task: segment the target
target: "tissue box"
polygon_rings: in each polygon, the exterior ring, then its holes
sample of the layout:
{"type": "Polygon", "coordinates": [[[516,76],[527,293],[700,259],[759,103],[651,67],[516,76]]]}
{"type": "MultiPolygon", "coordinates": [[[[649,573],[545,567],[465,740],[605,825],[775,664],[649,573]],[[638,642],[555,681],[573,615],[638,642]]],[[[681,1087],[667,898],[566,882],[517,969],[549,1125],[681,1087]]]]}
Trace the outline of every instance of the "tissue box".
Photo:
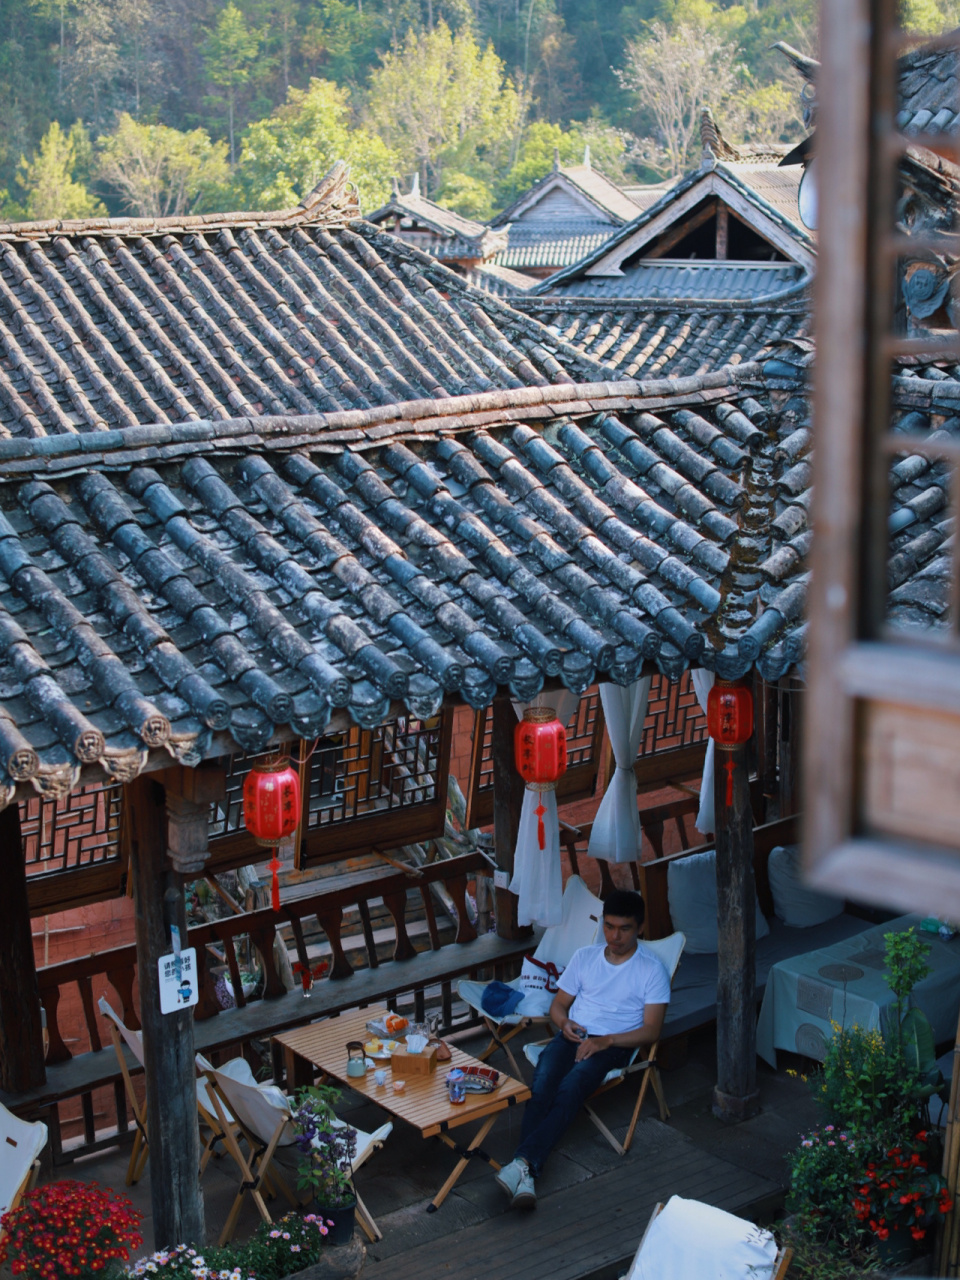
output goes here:
{"type": "Polygon", "coordinates": [[[437,1044],[431,1044],[419,1054],[409,1054],[405,1048],[391,1054],[391,1067],[394,1078],[405,1078],[427,1076],[435,1072],[437,1063],[437,1044]]]}

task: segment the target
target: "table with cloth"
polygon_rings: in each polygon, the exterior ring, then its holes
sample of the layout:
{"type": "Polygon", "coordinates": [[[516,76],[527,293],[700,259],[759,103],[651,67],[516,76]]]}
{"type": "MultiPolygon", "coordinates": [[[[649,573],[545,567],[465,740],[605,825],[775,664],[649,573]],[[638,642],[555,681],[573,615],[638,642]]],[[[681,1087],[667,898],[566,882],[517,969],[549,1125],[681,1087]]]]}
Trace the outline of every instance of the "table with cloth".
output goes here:
{"type": "Polygon", "coordinates": [[[884,934],[904,931],[912,926],[931,945],[927,961],[933,972],[915,987],[910,1002],[920,1008],[931,1022],[936,1043],[954,1040],[960,1003],[960,934],[947,941],[920,930],[921,916],[905,915],[818,950],[807,952],[773,964],[768,975],[757,1030],[757,1053],[775,1068],[777,1049],[823,1061],[832,1032],[831,1023],[886,1031],[894,1016],[895,998],[887,983],[884,934]]]}

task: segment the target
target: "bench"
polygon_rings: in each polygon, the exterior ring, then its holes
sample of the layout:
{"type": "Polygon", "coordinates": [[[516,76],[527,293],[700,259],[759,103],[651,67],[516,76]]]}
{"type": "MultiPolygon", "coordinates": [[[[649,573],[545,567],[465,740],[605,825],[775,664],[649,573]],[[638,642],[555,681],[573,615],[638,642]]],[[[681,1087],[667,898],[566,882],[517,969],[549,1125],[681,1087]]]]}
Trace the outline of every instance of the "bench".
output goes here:
{"type": "MultiPolygon", "coordinates": [[[[281,1031],[370,1004],[395,1005],[398,998],[412,993],[414,1017],[423,1017],[426,989],[440,986],[443,1029],[452,1029],[452,980],[485,970],[498,976],[530,949],[532,940],[505,940],[493,934],[478,936],[466,909],[468,880],[491,872],[491,865],[483,854],[475,852],[405,870],[368,870],[325,880],[323,891],[282,903],[279,913],[267,908],[189,928],[186,945],[196,947],[200,958],[211,945],[223,948],[237,1007],[221,1009],[206,963],[199,963],[200,991],[195,1013],[196,1049],[217,1060],[238,1045],[244,1050],[251,1040],[266,1040],[281,1031]],[[327,978],[315,984],[307,1000],[299,987],[287,992],[275,962],[273,945],[278,933],[289,934],[299,962],[306,966],[317,959],[308,955],[305,924],[317,921],[330,967],[327,978]],[[251,1000],[243,996],[236,946],[247,935],[259,953],[265,979],[262,998],[251,1000]],[[407,921],[411,896],[422,906],[425,928],[415,938],[407,921]],[[448,928],[437,919],[435,891],[441,887],[453,904],[448,928]],[[383,928],[374,929],[373,908],[382,901],[393,937],[385,943],[383,928]],[[344,912],[357,915],[360,930],[353,940],[344,937],[344,912]]],[[[67,1161],[117,1140],[114,1135],[97,1138],[93,1106],[94,1090],[112,1088],[119,1134],[130,1129],[121,1074],[111,1042],[104,1043],[94,1001],[93,978],[104,976],[116,992],[124,1022],[134,1030],[141,1026],[134,994],[137,949],[130,945],[39,969],[38,981],[49,1037],[45,1085],[19,1094],[0,1092],[2,1104],[20,1116],[44,1119],[50,1130],[54,1164],[67,1161]],[[72,982],[78,985],[91,1049],[72,1054],[58,1026],[57,1011],[63,989],[72,982]],[[84,1123],[84,1142],[65,1153],[61,1139],[58,1104],[79,1097],[84,1123]]]]}

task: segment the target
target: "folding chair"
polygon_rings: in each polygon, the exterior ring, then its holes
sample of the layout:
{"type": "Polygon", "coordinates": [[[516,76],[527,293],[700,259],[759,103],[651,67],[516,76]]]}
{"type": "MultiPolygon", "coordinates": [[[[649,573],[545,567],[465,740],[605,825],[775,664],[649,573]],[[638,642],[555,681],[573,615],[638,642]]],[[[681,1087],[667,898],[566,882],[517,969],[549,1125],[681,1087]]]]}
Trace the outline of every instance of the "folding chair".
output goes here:
{"type": "Polygon", "coordinates": [[[123,1048],[125,1043],[142,1069],[144,1063],[142,1032],[130,1030],[105,998],[101,997],[98,1002],[99,1011],[107,1021],[124,1084],[127,1101],[133,1115],[136,1131],[126,1177],[126,1186],[136,1185],[143,1173],[148,1156],[148,1141],[146,1123],[146,1098],[141,1105],[137,1097],[123,1048]]]}
{"type": "Polygon", "coordinates": [[[792,1248],[778,1248],[772,1233],[713,1206],[673,1195],[666,1205],[658,1204],[655,1208],[624,1280],[701,1280],[705,1275],[714,1280],[784,1280],[793,1254],[792,1248]]]}
{"type": "Polygon", "coordinates": [[[41,1122],[29,1122],[17,1117],[0,1104],[0,1215],[17,1207],[23,1195],[35,1186],[39,1172],[39,1156],[48,1139],[47,1126],[41,1122]]]}
{"type": "MultiPolygon", "coordinates": [[[[274,1196],[278,1186],[295,1209],[298,1203],[277,1167],[279,1150],[294,1145],[296,1137],[291,1121],[290,1101],[277,1086],[243,1083],[220,1069],[214,1069],[197,1055],[209,1086],[208,1094],[221,1130],[224,1144],[240,1170],[241,1184],[218,1242],[221,1247],[233,1237],[245,1194],[251,1195],[263,1221],[269,1225],[272,1221],[261,1187],[274,1196]],[[242,1136],[251,1153],[246,1158],[239,1143],[242,1136]]],[[[393,1129],[389,1121],[371,1134],[357,1129],[357,1150],[353,1163],[354,1172],[380,1147],[393,1129]]],[[[357,1193],[357,1213],[362,1228],[372,1242],[383,1238],[382,1234],[357,1193]]]]}
{"type": "MultiPolygon", "coordinates": [[[[631,1145],[640,1113],[648,1088],[652,1085],[659,1107],[661,1120],[665,1121],[671,1116],[665,1100],[656,1060],[659,1041],[650,1046],[635,1049],[627,1066],[609,1072],[586,1104],[585,1109],[592,1122],[620,1155],[625,1155],[631,1145]],[[622,1083],[631,1075],[642,1072],[643,1077],[625,1139],[621,1145],[590,1104],[601,1094],[622,1083]],[[646,1057],[641,1055],[646,1048],[646,1057]]],[[[665,966],[672,982],[681,958],[686,939],[682,932],[676,932],[663,939],[638,942],[639,946],[653,953],[665,966]]],[[[548,1040],[525,1045],[524,1055],[535,1067],[548,1040]]]]}
{"type": "MultiPolygon", "coordinates": [[[[546,929],[533,955],[541,963],[551,962],[561,970],[566,967],[575,951],[595,942],[602,915],[602,901],[589,891],[580,877],[572,874],[565,885],[562,901],[562,923],[546,929]]],[[[492,1041],[478,1058],[485,1062],[498,1047],[504,1051],[516,1076],[522,1080],[522,1072],[507,1042],[521,1031],[537,1023],[547,1023],[552,995],[545,1001],[542,994],[527,995],[513,1013],[497,1020],[483,1009],[482,1000],[488,984],[465,980],[458,984],[458,995],[482,1017],[492,1041]]],[[[521,979],[517,978],[507,985],[519,990],[521,979]]]]}

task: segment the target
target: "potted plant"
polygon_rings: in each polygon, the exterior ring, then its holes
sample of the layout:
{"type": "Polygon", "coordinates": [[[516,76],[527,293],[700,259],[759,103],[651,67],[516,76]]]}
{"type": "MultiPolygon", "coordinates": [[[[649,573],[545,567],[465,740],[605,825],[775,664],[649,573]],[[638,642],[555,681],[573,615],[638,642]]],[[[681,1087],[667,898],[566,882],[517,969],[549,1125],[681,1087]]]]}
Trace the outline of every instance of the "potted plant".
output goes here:
{"type": "Polygon", "coordinates": [[[879,1253],[885,1262],[892,1263],[908,1260],[923,1248],[923,1242],[929,1239],[938,1219],[951,1211],[952,1200],[943,1177],[930,1170],[936,1161],[925,1131],[920,1131],[912,1142],[890,1147],[877,1159],[868,1163],[854,1203],[855,1216],[877,1239],[879,1253]]]}
{"type": "Polygon", "coordinates": [[[70,1180],[48,1184],[28,1192],[17,1208],[4,1214],[0,1222],[0,1263],[9,1259],[12,1275],[51,1280],[67,1275],[87,1280],[115,1270],[117,1261],[129,1259],[130,1251],[143,1245],[139,1228],[142,1217],[128,1198],[97,1184],[70,1180]]]}
{"type": "Polygon", "coordinates": [[[298,1190],[311,1192],[314,1213],[325,1220],[329,1227],[328,1243],[346,1244],[353,1236],[357,1200],[353,1184],[353,1159],[356,1153],[357,1131],[336,1118],[334,1106],[341,1092],[329,1086],[313,1086],[299,1090],[292,1113],[292,1122],[297,1135],[296,1145],[301,1156],[297,1169],[298,1190]]]}

